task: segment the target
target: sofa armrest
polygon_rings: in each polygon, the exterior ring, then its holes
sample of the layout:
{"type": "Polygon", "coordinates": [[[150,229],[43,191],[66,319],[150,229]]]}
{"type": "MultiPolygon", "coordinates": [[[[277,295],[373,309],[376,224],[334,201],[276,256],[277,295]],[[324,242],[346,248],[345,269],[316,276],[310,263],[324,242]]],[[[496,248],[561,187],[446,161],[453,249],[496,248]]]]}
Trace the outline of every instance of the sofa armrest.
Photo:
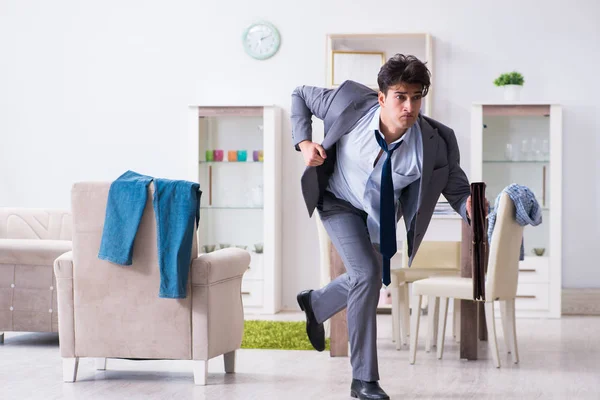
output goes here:
{"type": "Polygon", "coordinates": [[[0,242],[0,264],[38,265],[53,265],[55,259],[62,254],[72,249],[72,242],[65,240],[48,240],[26,239],[2,239],[0,242]]]}
{"type": "Polygon", "coordinates": [[[58,312],[59,324],[60,349],[62,357],[75,357],[74,317],[74,297],[73,274],[73,253],[70,251],[58,257],[54,262],[54,272],[56,279],[58,312]]]}
{"type": "Polygon", "coordinates": [[[231,279],[237,277],[241,277],[248,268],[250,264],[250,255],[247,251],[237,248],[227,248],[201,255],[192,261],[191,279],[193,285],[207,285],[231,279]]]}

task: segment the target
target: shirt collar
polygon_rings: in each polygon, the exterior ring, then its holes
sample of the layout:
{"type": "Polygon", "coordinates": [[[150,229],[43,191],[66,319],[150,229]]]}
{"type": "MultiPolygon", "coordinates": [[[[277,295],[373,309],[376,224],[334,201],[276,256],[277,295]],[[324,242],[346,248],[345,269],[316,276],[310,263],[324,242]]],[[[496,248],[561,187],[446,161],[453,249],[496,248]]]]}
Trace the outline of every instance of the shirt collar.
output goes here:
{"type": "MultiPolygon", "coordinates": [[[[380,130],[380,113],[381,107],[377,104],[375,112],[369,126],[370,131],[378,130],[381,137],[384,138],[383,134],[380,130]]],[[[390,145],[396,144],[403,140],[407,140],[411,134],[415,125],[419,125],[417,120],[407,131],[402,137],[395,141],[389,144],[390,145]]]]}
{"type": "Polygon", "coordinates": [[[369,130],[373,131],[374,130],[379,130],[380,126],[380,113],[381,107],[377,104],[376,107],[374,114],[372,118],[369,126],[369,130]]]}

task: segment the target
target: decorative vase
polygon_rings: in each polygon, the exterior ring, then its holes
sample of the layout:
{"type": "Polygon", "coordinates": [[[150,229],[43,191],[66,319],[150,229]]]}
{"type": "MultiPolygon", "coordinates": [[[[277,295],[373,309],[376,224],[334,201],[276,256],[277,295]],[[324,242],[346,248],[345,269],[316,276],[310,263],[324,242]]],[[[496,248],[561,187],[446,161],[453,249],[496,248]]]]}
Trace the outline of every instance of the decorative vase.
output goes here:
{"type": "Polygon", "coordinates": [[[520,100],[520,95],[522,87],[521,85],[514,85],[510,84],[512,85],[505,85],[503,86],[504,90],[504,97],[505,101],[511,102],[515,102],[520,100]]]}
{"type": "Polygon", "coordinates": [[[536,256],[543,256],[544,252],[545,252],[545,248],[535,248],[534,247],[533,252],[536,256]]]}
{"type": "Polygon", "coordinates": [[[209,253],[214,251],[215,249],[215,245],[204,245],[203,244],[202,249],[204,253],[209,253]]]}

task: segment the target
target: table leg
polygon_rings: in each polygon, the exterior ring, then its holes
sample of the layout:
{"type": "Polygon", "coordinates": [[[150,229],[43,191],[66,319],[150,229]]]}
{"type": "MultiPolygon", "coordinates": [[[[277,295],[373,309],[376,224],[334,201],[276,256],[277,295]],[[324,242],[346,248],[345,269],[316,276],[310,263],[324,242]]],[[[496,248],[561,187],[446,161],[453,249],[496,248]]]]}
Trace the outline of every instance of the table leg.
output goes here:
{"type": "MultiPolygon", "coordinates": [[[[461,300],[460,305],[461,309],[460,314],[460,327],[461,331],[460,352],[460,359],[477,360],[478,356],[478,334],[477,317],[478,315],[476,302],[468,300],[461,300]]],[[[465,221],[462,225],[461,265],[461,277],[472,278],[472,270],[471,253],[472,249],[471,228],[465,221]]]]}
{"type": "MultiPolygon", "coordinates": [[[[348,338],[347,317],[346,308],[335,315],[330,320],[330,357],[348,357],[348,338]]],[[[342,260],[334,246],[332,244],[330,255],[330,275],[332,280],[346,272],[342,260]]]]}

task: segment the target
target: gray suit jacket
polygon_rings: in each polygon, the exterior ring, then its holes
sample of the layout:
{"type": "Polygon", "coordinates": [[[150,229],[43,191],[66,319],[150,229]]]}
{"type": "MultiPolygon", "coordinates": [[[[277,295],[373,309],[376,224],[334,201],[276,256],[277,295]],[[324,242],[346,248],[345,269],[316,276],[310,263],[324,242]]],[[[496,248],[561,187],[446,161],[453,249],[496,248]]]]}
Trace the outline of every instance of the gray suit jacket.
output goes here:
{"type": "MultiPolygon", "coordinates": [[[[368,87],[353,81],[346,81],[336,89],[302,86],[295,89],[292,95],[291,118],[293,143],[299,151],[297,144],[304,140],[312,140],[312,115],[324,121],[325,137],[321,144],[327,153],[327,157],[323,165],[316,167],[307,167],[301,179],[302,191],[310,217],[325,191],[336,164],[336,142],[350,130],[367,111],[377,103],[377,93],[368,87]]],[[[422,130],[423,157],[422,176],[403,190],[398,200],[400,204],[397,220],[404,216],[407,236],[409,263],[411,263],[430,222],[436,204],[442,192],[452,207],[467,221],[465,206],[466,200],[470,194],[470,185],[464,172],[459,165],[460,159],[458,146],[453,130],[430,118],[419,114],[418,121],[422,130]]]]}

